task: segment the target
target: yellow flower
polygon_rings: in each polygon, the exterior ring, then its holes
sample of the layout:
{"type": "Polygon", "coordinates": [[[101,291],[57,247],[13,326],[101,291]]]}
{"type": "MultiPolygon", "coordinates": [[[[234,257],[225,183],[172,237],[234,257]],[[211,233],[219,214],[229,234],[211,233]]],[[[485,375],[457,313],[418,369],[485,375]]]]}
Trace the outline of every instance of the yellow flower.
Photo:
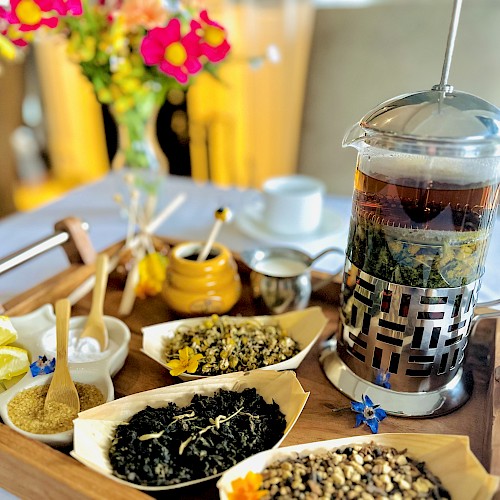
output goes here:
{"type": "Polygon", "coordinates": [[[268,490],[260,490],[263,479],[261,474],[255,473],[250,470],[244,478],[239,478],[231,482],[231,484],[233,491],[228,493],[228,500],[257,500],[268,494],[268,490]]]}
{"type": "Polygon", "coordinates": [[[112,102],[113,100],[112,95],[109,89],[103,87],[98,90],[97,93],[98,100],[102,103],[108,104],[112,102]]]}
{"type": "Polygon", "coordinates": [[[136,287],[136,295],[140,298],[157,295],[161,290],[166,277],[167,257],[157,252],[148,254],[140,261],[138,266],[139,272],[139,282],[136,287]]]}
{"type": "Polygon", "coordinates": [[[95,57],[96,51],[96,39],[90,36],[83,37],[82,43],[78,49],[78,53],[81,61],[91,61],[95,57]]]}
{"type": "Polygon", "coordinates": [[[132,65],[130,58],[126,58],[122,57],[124,58],[119,58],[116,63],[116,67],[114,73],[111,77],[115,77],[117,75],[127,76],[131,73],[133,68],[132,65]]]}
{"type": "Polygon", "coordinates": [[[112,82],[111,82],[109,86],[109,90],[111,94],[113,101],[114,101],[113,106],[117,111],[118,112],[125,111],[130,108],[130,103],[126,103],[128,104],[126,106],[122,104],[117,102],[122,95],[122,93],[119,86],[112,82]],[[118,103],[118,110],[116,107],[118,103]]]}
{"type": "Polygon", "coordinates": [[[108,31],[101,33],[101,38],[98,44],[99,50],[109,55],[121,55],[128,56],[128,39],[123,20],[118,16],[110,26],[108,31]]]}
{"type": "Polygon", "coordinates": [[[169,369],[172,376],[177,376],[185,372],[192,373],[196,372],[199,362],[203,358],[203,354],[194,354],[194,350],[187,346],[179,350],[179,359],[175,359],[168,362],[166,365],[169,369]]]}
{"type": "Polygon", "coordinates": [[[16,55],[16,48],[14,44],[6,37],[5,36],[0,34],[0,56],[10,60],[14,59],[16,55]]]}
{"type": "Polygon", "coordinates": [[[121,81],[117,82],[123,92],[123,93],[128,95],[137,93],[141,88],[142,84],[142,83],[139,79],[135,78],[123,78],[121,81]]]}
{"type": "Polygon", "coordinates": [[[216,314],[212,314],[209,318],[205,319],[204,324],[205,327],[208,328],[213,328],[218,321],[219,320],[219,316],[216,314]]]}

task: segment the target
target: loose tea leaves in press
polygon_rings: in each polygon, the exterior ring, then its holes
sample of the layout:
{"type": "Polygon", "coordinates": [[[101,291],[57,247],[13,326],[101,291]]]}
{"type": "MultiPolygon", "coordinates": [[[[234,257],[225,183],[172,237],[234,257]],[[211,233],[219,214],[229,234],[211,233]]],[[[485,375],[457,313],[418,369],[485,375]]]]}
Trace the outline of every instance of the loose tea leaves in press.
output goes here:
{"type": "Polygon", "coordinates": [[[188,406],[180,407],[171,402],[161,408],[148,407],[132,416],[128,422],[117,426],[109,452],[109,457],[114,475],[127,481],[146,486],[164,486],[186,482],[219,474],[252,454],[271,448],[280,440],[286,428],[286,419],[276,403],[268,404],[253,388],[239,392],[221,389],[212,396],[195,395],[188,406]]]}
{"type": "Polygon", "coordinates": [[[469,187],[424,179],[372,177],[358,170],[355,177],[355,186],[348,247],[346,253],[349,260],[360,269],[370,275],[389,282],[412,287],[431,288],[452,288],[467,285],[480,278],[484,270],[484,262],[498,202],[498,189],[495,184],[491,185],[469,187]]]}
{"type": "Polygon", "coordinates": [[[347,254],[353,263],[368,274],[387,281],[408,286],[438,288],[460,287],[479,279],[483,271],[482,262],[487,249],[489,235],[485,230],[464,232],[428,231],[388,226],[357,216],[356,223],[351,225],[347,254]]]}

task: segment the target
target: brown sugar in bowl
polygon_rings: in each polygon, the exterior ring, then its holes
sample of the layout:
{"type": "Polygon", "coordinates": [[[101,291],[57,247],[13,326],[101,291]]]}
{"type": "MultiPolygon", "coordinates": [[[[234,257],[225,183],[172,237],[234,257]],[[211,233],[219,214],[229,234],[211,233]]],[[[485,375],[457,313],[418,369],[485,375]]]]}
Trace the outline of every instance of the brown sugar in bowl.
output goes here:
{"type": "MultiPolygon", "coordinates": [[[[9,403],[23,391],[49,385],[52,378],[52,374],[33,377],[26,377],[19,383],[15,392],[9,392],[9,395],[0,400],[0,415],[4,423],[24,436],[37,440],[54,447],[62,447],[71,444],[73,440],[73,426],[71,429],[52,433],[46,433],[47,429],[52,430],[49,425],[45,430],[40,426],[26,426],[34,431],[40,429],[41,432],[30,432],[23,429],[13,422],[18,421],[19,415],[14,416],[11,418],[10,414],[9,403]]],[[[114,389],[112,380],[108,373],[88,368],[84,369],[70,368],[71,376],[76,385],[84,384],[95,387],[102,395],[103,399],[102,403],[108,402],[114,400],[114,389]]],[[[87,408],[90,402],[86,401],[82,406],[82,411],[87,408]]]]}

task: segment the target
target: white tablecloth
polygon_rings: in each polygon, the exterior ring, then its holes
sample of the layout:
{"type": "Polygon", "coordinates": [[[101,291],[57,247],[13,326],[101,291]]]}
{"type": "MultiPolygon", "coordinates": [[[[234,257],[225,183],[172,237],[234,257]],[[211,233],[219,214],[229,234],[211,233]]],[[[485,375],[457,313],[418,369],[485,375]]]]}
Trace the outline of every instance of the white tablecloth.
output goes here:
{"type": "MultiPolygon", "coordinates": [[[[351,197],[326,196],[325,204],[329,214],[334,216],[339,225],[331,234],[325,233],[319,238],[311,238],[290,242],[262,240],[259,235],[251,235],[241,230],[238,221],[250,209],[257,206],[260,197],[258,191],[220,188],[208,183],[200,184],[184,177],[168,176],[161,188],[160,207],[171,201],[178,193],[186,193],[187,200],[158,230],[156,234],[186,240],[206,240],[213,223],[215,210],[221,206],[230,206],[235,216],[232,222],[224,226],[219,234],[218,240],[234,251],[240,252],[246,249],[265,246],[289,246],[301,249],[312,256],[325,248],[335,246],[345,248],[351,207],[351,197]]],[[[91,241],[98,252],[126,236],[126,220],[113,198],[115,193],[120,192],[122,180],[115,174],[111,174],[98,182],[78,188],[57,201],[30,212],[18,213],[0,220],[0,259],[53,233],[55,223],[68,216],[76,216],[89,223],[91,241]]],[[[0,276],[0,303],[47,279],[67,267],[68,263],[65,253],[61,248],[56,248],[0,276]]],[[[496,261],[500,251],[500,225],[497,224],[491,242],[479,301],[493,300],[500,296],[500,270],[496,261]]],[[[341,257],[330,255],[319,261],[317,268],[330,271],[339,269],[343,261],[341,257]]]]}

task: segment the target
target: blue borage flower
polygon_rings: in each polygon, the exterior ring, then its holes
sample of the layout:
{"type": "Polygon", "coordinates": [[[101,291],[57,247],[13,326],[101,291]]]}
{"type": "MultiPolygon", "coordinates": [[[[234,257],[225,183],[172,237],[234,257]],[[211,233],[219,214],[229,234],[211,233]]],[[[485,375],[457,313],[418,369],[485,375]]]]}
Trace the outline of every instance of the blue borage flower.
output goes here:
{"type": "Polygon", "coordinates": [[[372,432],[377,434],[378,430],[379,422],[386,418],[386,413],[379,405],[375,405],[367,395],[363,395],[363,402],[357,402],[355,401],[351,402],[351,410],[357,413],[355,427],[359,426],[365,422],[372,432]]]}
{"type": "Polygon", "coordinates": [[[389,381],[391,373],[386,370],[378,370],[375,380],[375,384],[384,388],[389,389],[391,388],[391,385],[389,381]]]}
{"type": "Polygon", "coordinates": [[[55,358],[49,359],[44,355],[42,356],[38,356],[38,360],[34,361],[30,366],[30,370],[33,377],[44,374],[48,374],[54,372],[55,368],[55,362],[56,362],[55,358]]]}

